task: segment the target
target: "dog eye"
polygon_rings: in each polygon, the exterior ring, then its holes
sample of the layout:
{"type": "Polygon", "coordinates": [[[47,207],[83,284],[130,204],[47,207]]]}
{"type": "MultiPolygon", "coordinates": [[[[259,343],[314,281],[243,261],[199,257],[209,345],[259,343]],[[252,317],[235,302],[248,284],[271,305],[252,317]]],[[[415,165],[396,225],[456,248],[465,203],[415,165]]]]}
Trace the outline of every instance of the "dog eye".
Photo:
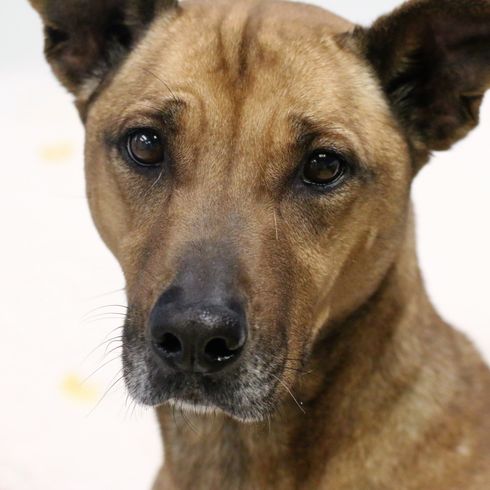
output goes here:
{"type": "Polygon", "coordinates": [[[317,150],[308,157],[303,167],[302,178],[305,183],[312,185],[330,186],[340,182],[346,173],[347,165],[343,157],[333,151],[325,150],[317,150]]]}
{"type": "Polygon", "coordinates": [[[162,139],[155,131],[148,129],[143,129],[132,132],[128,137],[127,142],[127,150],[129,155],[134,162],[141,166],[156,166],[162,164],[165,158],[165,151],[162,139]]]}

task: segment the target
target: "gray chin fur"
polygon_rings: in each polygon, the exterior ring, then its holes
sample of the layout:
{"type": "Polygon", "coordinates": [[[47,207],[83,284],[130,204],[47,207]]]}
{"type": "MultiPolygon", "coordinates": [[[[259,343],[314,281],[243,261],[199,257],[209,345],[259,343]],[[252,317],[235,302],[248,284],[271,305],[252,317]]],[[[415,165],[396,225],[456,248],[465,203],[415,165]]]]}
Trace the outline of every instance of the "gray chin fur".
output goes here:
{"type": "Polygon", "coordinates": [[[282,364],[277,355],[278,349],[274,349],[275,354],[263,352],[259,355],[245,356],[241,364],[232,371],[211,377],[195,375],[162,372],[151,355],[149,346],[143,334],[136,334],[132,328],[126,326],[124,334],[123,361],[123,369],[126,386],[131,397],[139,404],[155,407],[167,404],[199,414],[222,412],[242,422],[256,422],[267,418],[275,409],[277,402],[276,397],[278,380],[281,376],[282,364]]]}

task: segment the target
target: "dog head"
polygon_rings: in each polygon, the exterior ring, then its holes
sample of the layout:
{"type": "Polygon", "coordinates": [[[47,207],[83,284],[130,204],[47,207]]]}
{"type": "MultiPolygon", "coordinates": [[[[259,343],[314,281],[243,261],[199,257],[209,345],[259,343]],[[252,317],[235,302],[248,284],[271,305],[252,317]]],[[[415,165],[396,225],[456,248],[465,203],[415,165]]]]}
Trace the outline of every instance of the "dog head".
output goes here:
{"type": "Polygon", "coordinates": [[[191,1],[139,0],[81,1],[31,0],[46,23],[46,54],[60,80],[73,93],[86,127],[86,170],[90,207],[101,235],[122,266],[127,282],[129,310],[124,333],[124,374],[131,396],[145,404],[181,403],[196,409],[219,409],[240,420],[258,420],[271,413],[285,396],[319,337],[325,335],[372,295],[397,257],[407,233],[411,181],[432,150],[447,149],[477,124],[479,107],[490,80],[490,1],[424,0],[410,2],[368,29],[354,26],[319,8],[279,1],[191,1]]]}

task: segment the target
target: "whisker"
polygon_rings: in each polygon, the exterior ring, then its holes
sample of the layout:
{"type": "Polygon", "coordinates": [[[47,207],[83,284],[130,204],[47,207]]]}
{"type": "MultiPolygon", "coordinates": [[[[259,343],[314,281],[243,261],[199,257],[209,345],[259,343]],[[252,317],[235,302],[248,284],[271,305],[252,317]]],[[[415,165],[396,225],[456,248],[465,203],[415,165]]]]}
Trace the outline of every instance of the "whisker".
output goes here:
{"type": "Polygon", "coordinates": [[[158,177],[153,183],[147,192],[146,195],[148,194],[157,186],[161,179],[163,175],[163,168],[161,172],[160,172],[158,177]]]}
{"type": "Polygon", "coordinates": [[[100,319],[108,317],[110,318],[114,316],[116,316],[124,318],[126,317],[126,313],[111,311],[107,311],[109,312],[98,313],[91,316],[86,317],[81,320],[81,323],[84,324],[88,323],[94,320],[100,319]]]}
{"type": "Polygon", "coordinates": [[[290,358],[285,358],[283,369],[291,371],[294,371],[303,374],[310,374],[314,371],[312,370],[306,370],[304,366],[304,361],[303,359],[299,360],[290,358]]]}
{"type": "Polygon", "coordinates": [[[82,364],[88,360],[95,352],[105,345],[107,344],[105,353],[106,352],[108,347],[109,346],[113,343],[117,341],[122,341],[123,336],[118,336],[111,339],[107,339],[108,335],[109,335],[117,329],[115,329],[107,335],[101,343],[94,348],[85,356],[81,362],[82,362],[82,364]]]}
{"type": "Polygon", "coordinates": [[[302,412],[304,414],[306,414],[306,412],[300,403],[294,395],[289,387],[278,377],[272,373],[271,374],[286,390],[290,395],[298,407],[302,412]]]}
{"type": "Polygon", "coordinates": [[[167,82],[158,76],[150,70],[145,68],[142,68],[143,70],[152,76],[164,85],[170,93],[175,102],[179,103],[179,99],[177,98],[175,94],[170,87],[167,82]]]}
{"type": "Polygon", "coordinates": [[[126,288],[124,287],[122,288],[104,293],[94,296],[86,298],[87,301],[90,301],[98,299],[112,295],[122,292],[124,292],[126,288]]]}
{"type": "Polygon", "coordinates": [[[82,316],[81,320],[82,320],[88,316],[98,311],[108,308],[122,308],[127,310],[129,309],[128,306],[116,304],[112,304],[110,305],[106,305],[97,307],[92,309],[82,316]]]}
{"type": "Polygon", "coordinates": [[[135,400],[131,398],[130,400],[130,396],[129,391],[127,394],[125,403],[126,407],[126,418],[130,420],[135,418],[134,417],[135,411],[137,407],[137,405],[136,400],[135,400]],[[129,400],[129,404],[128,406],[128,402],[129,400]]]}
{"type": "Polygon", "coordinates": [[[124,325],[120,325],[114,328],[105,336],[104,340],[105,340],[112,334],[118,330],[122,330],[124,327],[124,325]]]}
{"type": "Polygon", "coordinates": [[[80,323],[82,327],[90,326],[96,324],[100,322],[111,320],[120,320],[125,318],[125,315],[110,315],[106,316],[102,316],[84,321],[80,323]]]}
{"type": "MultiPolygon", "coordinates": [[[[91,411],[88,413],[87,417],[88,417],[99,407],[102,402],[106,397],[111,390],[124,378],[124,374],[123,374],[114,382],[113,382],[91,411]]],[[[120,370],[118,374],[120,374],[120,370]]]]}
{"type": "Polygon", "coordinates": [[[164,171],[163,167],[157,178],[147,190],[143,193],[141,198],[142,200],[146,200],[146,199],[154,188],[156,187],[163,177],[164,171]]]}
{"type": "Polygon", "coordinates": [[[135,412],[138,407],[138,403],[137,405],[136,400],[133,399],[132,406],[133,406],[132,408],[131,417],[134,418],[134,416],[135,412]]]}
{"type": "Polygon", "coordinates": [[[115,343],[119,343],[118,348],[122,348],[123,344],[123,336],[119,336],[114,338],[108,342],[104,351],[104,359],[107,354],[108,354],[108,350],[111,345],[115,343]]]}
{"type": "Polygon", "coordinates": [[[126,394],[125,401],[125,405],[128,410],[131,406],[132,401],[134,401],[131,397],[130,392],[129,394],[129,390],[126,394]]]}
{"type": "Polygon", "coordinates": [[[93,376],[109,364],[115,361],[120,359],[120,355],[116,357],[111,359],[100,366],[89,375],[85,378],[82,380],[82,384],[84,384],[93,376]]]}
{"type": "Polygon", "coordinates": [[[107,352],[105,352],[103,357],[102,359],[103,361],[106,357],[107,356],[116,351],[120,349],[122,349],[122,343],[111,349],[107,352]]]}

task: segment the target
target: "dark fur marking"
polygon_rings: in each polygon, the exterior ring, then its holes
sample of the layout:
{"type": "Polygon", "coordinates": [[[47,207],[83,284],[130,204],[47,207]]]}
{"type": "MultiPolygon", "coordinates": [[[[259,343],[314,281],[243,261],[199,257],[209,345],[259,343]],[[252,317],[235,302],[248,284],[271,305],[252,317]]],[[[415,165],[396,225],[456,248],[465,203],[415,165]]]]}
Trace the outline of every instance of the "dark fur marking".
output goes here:
{"type": "Polygon", "coordinates": [[[390,16],[381,18],[370,30],[357,30],[355,36],[360,40],[363,51],[374,67],[397,116],[417,149],[418,160],[425,162],[431,150],[447,149],[454,143],[466,135],[478,122],[478,113],[484,91],[490,86],[490,3],[486,0],[472,2],[470,6],[462,0],[447,1],[442,3],[428,0],[406,4],[390,16]]]}

